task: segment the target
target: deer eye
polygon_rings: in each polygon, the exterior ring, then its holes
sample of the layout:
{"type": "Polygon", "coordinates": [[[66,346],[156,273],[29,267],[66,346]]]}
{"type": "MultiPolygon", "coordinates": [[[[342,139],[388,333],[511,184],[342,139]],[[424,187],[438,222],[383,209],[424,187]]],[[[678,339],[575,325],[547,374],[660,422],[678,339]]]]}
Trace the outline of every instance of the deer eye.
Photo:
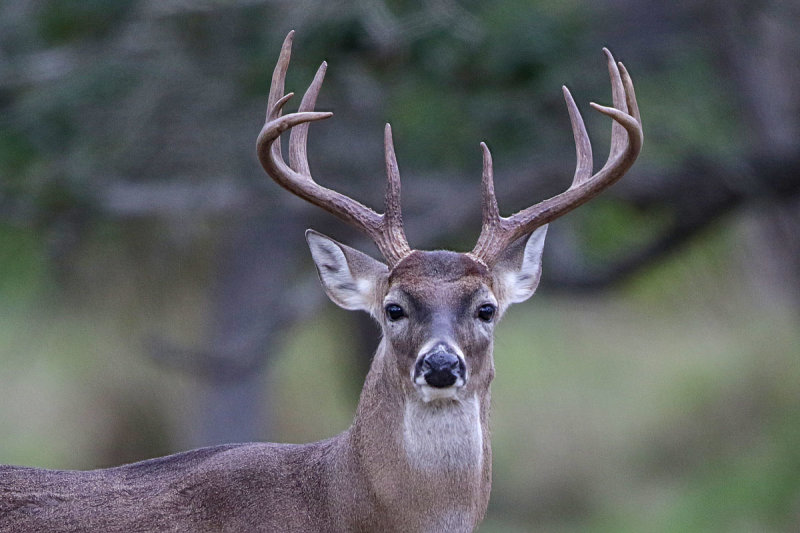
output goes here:
{"type": "Polygon", "coordinates": [[[477,313],[478,318],[479,318],[485,322],[489,322],[493,319],[496,309],[494,305],[490,304],[485,304],[480,306],[477,313]]]}
{"type": "Polygon", "coordinates": [[[387,316],[391,321],[395,321],[400,319],[406,316],[403,308],[396,304],[390,304],[385,307],[385,311],[387,316]]]}

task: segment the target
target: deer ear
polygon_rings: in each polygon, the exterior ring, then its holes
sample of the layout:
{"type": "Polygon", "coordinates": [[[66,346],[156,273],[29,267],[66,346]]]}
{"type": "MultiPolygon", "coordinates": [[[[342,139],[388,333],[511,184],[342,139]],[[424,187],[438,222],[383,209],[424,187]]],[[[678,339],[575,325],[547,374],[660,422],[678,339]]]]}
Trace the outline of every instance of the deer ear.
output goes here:
{"type": "Polygon", "coordinates": [[[372,312],[375,289],[380,279],[388,275],[388,267],[382,263],[359,251],[349,247],[315,231],[308,229],[305,235],[322,284],[328,296],[335,303],[346,310],[362,310],[372,312]]]}
{"type": "Polygon", "coordinates": [[[544,225],[527,236],[520,238],[507,248],[494,268],[495,278],[500,286],[500,299],[507,305],[525,301],[533,295],[538,286],[540,280],[542,267],[542,254],[548,226],[544,225]]]}

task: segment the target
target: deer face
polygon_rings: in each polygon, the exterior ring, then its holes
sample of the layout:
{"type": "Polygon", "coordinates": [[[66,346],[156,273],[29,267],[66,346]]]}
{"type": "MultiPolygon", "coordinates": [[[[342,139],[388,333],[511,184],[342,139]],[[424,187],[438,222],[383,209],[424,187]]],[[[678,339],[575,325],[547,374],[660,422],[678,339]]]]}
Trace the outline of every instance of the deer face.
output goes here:
{"type": "Polygon", "coordinates": [[[494,326],[510,304],[526,300],[535,290],[541,273],[541,255],[547,226],[513,244],[492,269],[471,255],[446,251],[413,251],[392,269],[364,254],[313,231],[307,232],[307,239],[323,285],[331,300],[346,309],[368,311],[379,323],[404,394],[426,402],[462,399],[487,390],[494,374],[492,351],[494,326]]]}
{"type": "Polygon", "coordinates": [[[394,354],[400,375],[406,377],[405,387],[408,391],[417,393],[425,401],[443,398],[453,398],[473,387],[470,378],[483,373],[484,368],[491,365],[491,342],[495,316],[498,303],[491,290],[491,278],[487,268],[464,254],[442,251],[428,252],[414,251],[391,271],[382,304],[384,312],[381,321],[385,338],[394,354]]]}

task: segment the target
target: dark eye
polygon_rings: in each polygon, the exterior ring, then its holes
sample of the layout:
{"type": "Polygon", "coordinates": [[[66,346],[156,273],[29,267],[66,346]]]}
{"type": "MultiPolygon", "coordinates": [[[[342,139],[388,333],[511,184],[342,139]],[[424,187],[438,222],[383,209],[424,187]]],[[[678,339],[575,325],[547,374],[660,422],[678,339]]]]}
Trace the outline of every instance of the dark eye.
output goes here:
{"type": "Polygon", "coordinates": [[[495,306],[491,304],[484,304],[478,309],[477,316],[482,320],[486,322],[490,322],[493,318],[496,310],[495,306]]]}
{"type": "Polygon", "coordinates": [[[403,308],[396,304],[390,304],[385,307],[385,311],[387,316],[390,320],[395,321],[400,319],[404,317],[405,315],[403,308]]]}

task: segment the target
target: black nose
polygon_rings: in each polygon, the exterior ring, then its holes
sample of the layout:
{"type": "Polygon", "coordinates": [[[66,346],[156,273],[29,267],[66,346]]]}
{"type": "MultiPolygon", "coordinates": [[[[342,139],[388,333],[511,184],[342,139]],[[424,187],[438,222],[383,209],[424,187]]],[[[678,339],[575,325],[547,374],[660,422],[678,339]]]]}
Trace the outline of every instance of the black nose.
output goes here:
{"type": "Polygon", "coordinates": [[[445,351],[437,351],[423,357],[417,364],[417,370],[422,373],[427,384],[437,388],[443,388],[451,386],[456,382],[459,376],[463,377],[463,366],[458,356],[445,351]]]}

